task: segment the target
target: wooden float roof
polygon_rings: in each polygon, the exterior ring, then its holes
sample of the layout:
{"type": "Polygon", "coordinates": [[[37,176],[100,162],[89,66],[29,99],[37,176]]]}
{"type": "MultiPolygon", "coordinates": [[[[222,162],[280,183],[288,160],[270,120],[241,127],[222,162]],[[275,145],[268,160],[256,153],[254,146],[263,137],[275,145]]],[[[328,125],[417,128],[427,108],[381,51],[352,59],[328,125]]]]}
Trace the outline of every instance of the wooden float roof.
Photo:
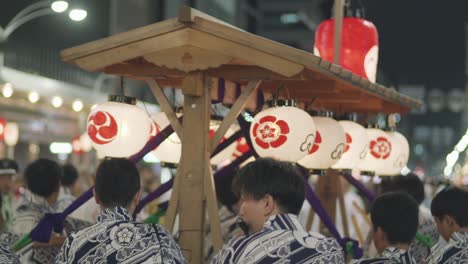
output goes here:
{"type": "Polygon", "coordinates": [[[183,76],[188,72],[203,71],[208,75],[243,84],[250,80],[260,79],[264,80],[259,88],[264,92],[273,94],[280,85],[284,85],[290,98],[312,104],[321,108],[342,112],[358,112],[407,113],[412,108],[419,108],[422,103],[394,90],[372,82],[310,53],[249,33],[194,9],[182,6],[177,17],[67,49],[61,52],[62,59],[66,62],[76,65],[88,71],[98,71],[140,79],[151,77],[157,80],[160,84],[180,87],[183,76]]]}

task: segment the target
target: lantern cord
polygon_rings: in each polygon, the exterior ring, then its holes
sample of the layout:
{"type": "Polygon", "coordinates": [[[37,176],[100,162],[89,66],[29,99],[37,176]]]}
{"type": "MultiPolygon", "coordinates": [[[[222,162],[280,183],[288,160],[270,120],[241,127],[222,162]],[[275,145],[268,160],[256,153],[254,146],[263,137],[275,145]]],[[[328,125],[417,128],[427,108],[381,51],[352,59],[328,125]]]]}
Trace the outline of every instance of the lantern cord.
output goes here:
{"type": "Polygon", "coordinates": [[[122,75],[120,78],[120,93],[122,96],[125,95],[124,90],[124,78],[122,75]]]}
{"type": "Polygon", "coordinates": [[[278,100],[280,94],[280,90],[285,90],[286,92],[286,96],[287,98],[285,99],[290,99],[290,95],[289,90],[285,85],[284,83],[281,83],[276,90],[275,97],[275,98],[273,99],[278,100]]]}

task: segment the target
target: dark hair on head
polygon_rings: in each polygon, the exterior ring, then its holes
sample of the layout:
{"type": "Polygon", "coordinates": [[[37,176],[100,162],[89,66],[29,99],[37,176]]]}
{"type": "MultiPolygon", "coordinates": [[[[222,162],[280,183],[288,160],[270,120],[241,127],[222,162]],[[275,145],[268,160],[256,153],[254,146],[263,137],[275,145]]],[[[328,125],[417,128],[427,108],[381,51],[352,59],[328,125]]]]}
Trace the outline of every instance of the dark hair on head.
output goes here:
{"type": "Polygon", "coordinates": [[[17,162],[11,159],[1,159],[0,162],[0,176],[3,175],[13,175],[17,173],[18,173],[18,166],[17,162]]]}
{"type": "Polygon", "coordinates": [[[407,244],[411,243],[415,236],[418,228],[418,221],[419,205],[411,196],[403,192],[389,192],[378,197],[374,202],[371,208],[371,218],[375,232],[380,227],[385,233],[390,244],[402,243],[407,244]]]}
{"type": "Polygon", "coordinates": [[[127,207],[140,189],[140,179],[138,171],[134,163],[124,158],[107,158],[101,162],[96,173],[95,190],[96,194],[104,207],[117,207],[115,206],[127,207]]]}
{"type": "Polygon", "coordinates": [[[57,162],[47,159],[38,159],[27,166],[25,170],[24,176],[27,188],[33,193],[40,196],[44,198],[48,197],[55,192],[58,192],[60,184],[60,179],[62,174],[62,170],[60,166],[57,162]]]}
{"type": "Polygon", "coordinates": [[[79,174],[76,168],[71,164],[67,164],[62,166],[63,171],[61,180],[61,184],[66,187],[71,187],[77,180],[79,176],[79,174]]]}
{"type": "Polygon", "coordinates": [[[389,192],[401,191],[407,193],[411,196],[420,204],[424,201],[425,197],[424,184],[417,175],[413,173],[410,173],[405,176],[401,175],[392,178],[389,183],[382,185],[382,193],[389,192]]]}
{"type": "Polygon", "coordinates": [[[453,217],[457,224],[461,227],[468,227],[468,191],[458,187],[450,186],[443,189],[443,190],[436,194],[431,204],[431,214],[439,219],[446,215],[453,217]]]}
{"type": "Polygon", "coordinates": [[[235,169],[220,177],[215,177],[214,182],[215,180],[215,185],[217,198],[220,203],[225,206],[230,210],[233,211],[232,206],[238,202],[239,198],[233,191],[232,188],[233,179],[238,171],[239,170],[235,169]]]}
{"type": "Polygon", "coordinates": [[[269,158],[260,158],[255,161],[248,164],[240,169],[234,180],[233,185],[234,192],[240,197],[239,194],[251,195],[254,199],[258,200],[269,194],[274,198],[282,213],[287,213],[298,214],[304,201],[305,195],[305,186],[304,177],[296,167],[291,163],[282,162],[269,158]]]}

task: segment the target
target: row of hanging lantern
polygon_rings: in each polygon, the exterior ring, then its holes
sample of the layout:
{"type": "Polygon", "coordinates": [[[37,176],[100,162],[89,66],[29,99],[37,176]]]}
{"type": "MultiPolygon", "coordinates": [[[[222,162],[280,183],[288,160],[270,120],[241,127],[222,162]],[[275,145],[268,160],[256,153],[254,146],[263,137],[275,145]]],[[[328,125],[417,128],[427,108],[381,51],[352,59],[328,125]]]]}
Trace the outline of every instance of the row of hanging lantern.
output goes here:
{"type": "MultiPolygon", "coordinates": [[[[262,157],[272,157],[284,161],[297,162],[308,169],[358,169],[362,171],[374,172],[379,175],[397,175],[409,160],[409,146],[404,136],[397,132],[385,132],[379,129],[372,128],[366,129],[353,121],[337,121],[329,117],[321,116],[311,116],[306,112],[294,106],[293,102],[287,100],[277,106],[268,108],[258,113],[253,119],[250,129],[250,135],[254,149],[262,157]]],[[[128,157],[140,151],[148,141],[169,125],[169,121],[164,113],[158,113],[150,118],[143,110],[135,105],[135,100],[121,97],[112,97],[110,101],[95,108],[89,115],[87,129],[87,136],[80,136],[80,142],[90,140],[91,144],[98,152],[98,156],[128,157]]],[[[172,133],[156,148],[152,152],[161,161],[167,163],[178,163],[181,156],[181,142],[176,133],[172,133]]],[[[232,159],[248,151],[248,146],[243,137],[210,159],[213,166],[228,159],[232,159]]],[[[233,134],[239,128],[234,125],[228,129],[221,142],[233,134]]],[[[212,137],[220,124],[212,121],[210,125],[210,136],[212,137]]]]}
{"type": "Polygon", "coordinates": [[[409,156],[409,146],[405,137],[396,131],[387,132],[373,128],[366,129],[353,121],[337,121],[329,117],[317,116],[313,117],[301,109],[290,106],[269,108],[259,113],[254,117],[251,127],[250,134],[254,148],[261,157],[272,157],[283,161],[296,162],[309,169],[357,169],[368,172],[374,172],[378,175],[394,175],[399,174],[402,168],[407,164],[409,156]]]}

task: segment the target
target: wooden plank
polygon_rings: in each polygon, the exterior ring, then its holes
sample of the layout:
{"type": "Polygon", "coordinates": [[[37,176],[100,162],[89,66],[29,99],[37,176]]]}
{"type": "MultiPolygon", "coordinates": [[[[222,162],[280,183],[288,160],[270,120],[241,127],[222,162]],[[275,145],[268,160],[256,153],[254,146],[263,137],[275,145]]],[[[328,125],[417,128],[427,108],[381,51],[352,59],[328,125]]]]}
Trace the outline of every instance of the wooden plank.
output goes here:
{"type": "Polygon", "coordinates": [[[173,185],[171,197],[169,202],[169,206],[167,210],[167,212],[165,216],[164,226],[168,231],[172,233],[173,230],[176,217],[179,206],[180,186],[181,185],[180,180],[183,176],[182,175],[183,170],[182,168],[182,164],[180,163],[177,170],[173,185]]]}
{"type": "Polygon", "coordinates": [[[304,68],[304,66],[296,62],[291,61],[290,59],[286,59],[279,56],[270,54],[252,47],[246,46],[221,38],[212,35],[198,30],[192,30],[190,33],[190,44],[197,47],[204,48],[230,56],[234,58],[238,58],[272,71],[285,76],[290,77],[299,74],[304,68]]]}
{"type": "Polygon", "coordinates": [[[140,41],[129,43],[109,49],[101,51],[90,56],[83,56],[75,59],[73,62],[82,68],[89,71],[95,71],[106,67],[115,64],[142,56],[143,55],[174,47],[186,45],[188,42],[190,29],[186,28],[166,33],[158,36],[140,40],[140,41]]]}
{"type": "Polygon", "coordinates": [[[211,142],[211,152],[213,152],[224,135],[232,124],[233,124],[237,117],[244,108],[249,98],[256,90],[260,84],[262,80],[253,80],[255,81],[250,81],[247,85],[246,89],[243,90],[230,110],[217,130],[211,142]]]}
{"type": "Polygon", "coordinates": [[[151,78],[147,78],[146,81],[148,85],[149,85],[154,97],[159,103],[161,108],[166,115],[170,123],[174,130],[181,139],[183,137],[182,128],[182,127],[178,118],[167,98],[161,88],[155,80],[151,78]]]}
{"type": "Polygon", "coordinates": [[[211,16],[196,9],[184,5],[179,8],[178,13],[178,21],[184,23],[194,23],[196,18],[203,18],[203,19],[211,21],[221,25],[235,29],[235,30],[245,32],[245,31],[226,22],[211,16]]]}
{"type": "Polygon", "coordinates": [[[182,87],[184,94],[194,96],[200,96],[203,94],[205,87],[204,89],[203,77],[202,79],[203,74],[199,72],[195,73],[193,73],[186,76],[182,81],[182,87]]]}
{"type": "Polygon", "coordinates": [[[177,18],[172,18],[161,22],[142,27],[129,31],[108,37],[70,48],[61,51],[61,59],[66,62],[71,62],[77,59],[85,56],[89,56],[96,53],[111,49],[131,43],[142,41],[140,40],[150,38],[186,27],[187,26],[177,21],[177,18]]]}
{"type": "Polygon", "coordinates": [[[204,81],[199,79],[204,77],[198,73],[188,74],[183,83],[184,99],[184,120],[182,124],[184,136],[182,138],[182,154],[181,159],[183,170],[180,185],[179,216],[180,214],[180,230],[179,243],[183,251],[186,258],[189,263],[203,263],[203,251],[205,211],[204,197],[205,197],[204,180],[209,174],[208,168],[204,165],[209,163],[209,126],[211,107],[210,94],[210,86],[205,86],[201,96],[195,96],[191,94],[185,94],[185,91],[190,91],[192,86],[197,86],[204,81]]]}
{"type": "Polygon", "coordinates": [[[303,79],[301,75],[296,75],[291,77],[287,77],[257,66],[245,65],[237,65],[227,64],[214,69],[207,69],[206,74],[214,77],[223,78],[227,80],[234,81],[241,81],[257,79],[268,80],[275,80],[298,79],[303,79]]]}
{"type": "Polygon", "coordinates": [[[182,76],[185,74],[181,71],[167,68],[168,67],[162,67],[148,62],[144,64],[128,63],[120,63],[111,65],[106,67],[101,70],[104,72],[110,74],[132,76],[146,77],[169,76],[182,76]]]}
{"type": "Polygon", "coordinates": [[[217,205],[217,200],[215,188],[214,178],[211,167],[210,163],[204,164],[208,170],[209,174],[204,177],[205,199],[206,197],[208,213],[209,217],[211,234],[213,243],[214,253],[216,253],[222,248],[223,244],[220,219],[218,210],[217,205]]]}
{"type": "Polygon", "coordinates": [[[187,73],[188,72],[200,70],[205,70],[211,68],[216,68],[231,61],[232,57],[225,55],[221,53],[189,45],[184,45],[147,54],[143,56],[145,59],[157,65],[166,67],[172,69],[176,69],[187,73]]]}

